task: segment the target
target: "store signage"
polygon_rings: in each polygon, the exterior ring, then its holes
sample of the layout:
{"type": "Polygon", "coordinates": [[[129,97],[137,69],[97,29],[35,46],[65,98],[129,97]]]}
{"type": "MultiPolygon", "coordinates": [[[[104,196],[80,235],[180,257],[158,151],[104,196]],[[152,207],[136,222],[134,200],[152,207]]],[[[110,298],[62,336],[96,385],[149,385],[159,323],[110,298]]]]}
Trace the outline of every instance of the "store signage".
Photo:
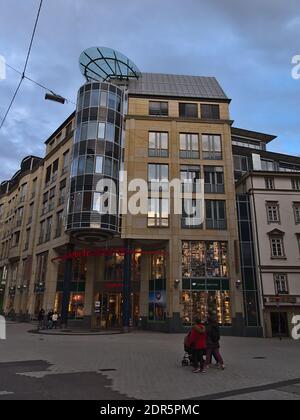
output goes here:
{"type": "Polygon", "coordinates": [[[164,255],[168,254],[164,251],[160,250],[144,251],[131,249],[129,250],[125,248],[106,248],[86,249],[85,249],[68,253],[57,257],[52,259],[52,262],[56,261],[65,260],[84,258],[92,257],[105,256],[114,256],[115,254],[124,255],[128,254],[133,255],[137,254],[150,255],[164,255]]]}

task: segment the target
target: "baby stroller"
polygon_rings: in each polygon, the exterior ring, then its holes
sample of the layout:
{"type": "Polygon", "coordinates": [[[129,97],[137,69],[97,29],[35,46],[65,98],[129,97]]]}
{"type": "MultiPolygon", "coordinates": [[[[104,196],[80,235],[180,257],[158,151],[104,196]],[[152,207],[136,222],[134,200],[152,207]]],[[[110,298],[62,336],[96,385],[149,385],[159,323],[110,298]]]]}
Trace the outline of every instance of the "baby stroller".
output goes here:
{"type": "Polygon", "coordinates": [[[188,366],[192,364],[192,348],[190,343],[191,331],[186,335],[186,336],[184,340],[184,355],[182,361],[182,365],[183,367],[188,366]]]}

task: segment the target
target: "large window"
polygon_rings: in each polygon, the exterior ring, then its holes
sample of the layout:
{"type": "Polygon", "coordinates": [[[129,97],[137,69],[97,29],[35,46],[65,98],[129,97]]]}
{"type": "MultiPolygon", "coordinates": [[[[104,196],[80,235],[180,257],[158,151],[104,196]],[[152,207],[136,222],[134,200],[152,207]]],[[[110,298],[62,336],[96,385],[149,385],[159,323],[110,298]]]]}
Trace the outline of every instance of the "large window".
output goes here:
{"type": "Polygon", "coordinates": [[[180,176],[182,184],[183,191],[190,193],[192,192],[196,192],[197,188],[197,182],[199,182],[201,174],[201,170],[200,166],[186,165],[181,165],[180,170],[180,176]]]}
{"type": "Polygon", "coordinates": [[[201,118],[204,119],[215,120],[219,120],[220,118],[220,109],[218,104],[201,104],[201,118]]]}
{"type": "Polygon", "coordinates": [[[149,191],[168,191],[168,187],[169,173],[168,165],[162,164],[148,164],[148,177],[149,191]]]}
{"type": "Polygon", "coordinates": [[[167,308],[166,299],[166,262],[164,254],[156,254],[151,257],[151,274],[149,284],[149,300],[148,317],[149,321],[159,322],[160,321],[165,321],[166,317],[166,306],[167,308]]]}
{"type": "Polygon", "coordinates": [[[168,116],[168,102],[149,101],[149,115],[156,116],[168,116]]]}
{"type": "Polygon", "coordinates": [[[261,167],[263,171],[275,171],[275,163],[274,161],[266,160],[262,159],[261,162],[261,167]]]}
{"type": "Polygon", "coordinates": [[[184,325],[192,325],[196,318],[206,321],[208,313],[213,313],[217,318],[220,325],[231,325],[231,315],[230,298],[228,274],[228,255],[227,242],[207,241],[184,241],[182,244],[182,294],[181,298],[182,306],[182,321],[184,325]]]}
{"type": "Polygon", "coordinates": [[[155,198],[150,198],[148,201],[148,227],[168,227],[169,225],[169,200],[167,199],[155,198]]]}
{"type": "Polygon", "coordinates": [[[275,182],[274,177],[266,177],[265,179],[265,183],[266,189],[271,190],[275,189],[275,182]]]}
{"type": "Polygon", "coordinates": [[[183,158],[199,159],[200,156],[199,151],[199,135],[195,134],[181,133],[180,136],[180,157],[183,158]]]}
{"type": "Polygon", "coordinates": [[[166,132],[149,132],[149,156],[152,157],[168,157],[168,133],[166,132]]]}
{"type": "Polygon", "coordinates": [[[296,178],[292,178],[291,181],[292,189],[296,191],[300,191],[300,178],[296,177],[298,178],[294,177],[296,178]]]}
{"type": "Polygon", "coordinates": [[[222,200],[205,200],[206,213],[205,217],[206,219],[206,229],[213,229],[224,230],[227,228],[226,211],[226,202],[222,200]]]}
{"type": "Polygon", "coordinates": [[[47,268],[48,252],[46,252],[41,254],[37,255],[36,260],[36,265],[35,286],[35,291],[38,292],[43,293],[44,291],[44,287],[46,279],[47,268]]]}
{"type": "Polygon", "coordinates": [[[202,200],[190,199],[183,199],[182,202],[182,228],[185,229],[192,229],[190,228],[198,229],[202,229],[203,225],[203,219],[201,209],[202,200]]]}
{"type": "Polygon", "coordinates": [[[202,135],[202,143],[203,155],[203,159],[212,160],[221,160],[222,158],[222,153],[221,136],[219,135],[202,135]]]}
{"type": "Polygon", "coordinates": [[[192,103],[179,103],[179,116],[183,118],[198,118],[198,104],[192,103]]]}
{"type": "Polygon", "coordinates": [[[224,171],[223,167],[211,166],[205,166],[204,169],[205,189],[205,193],[223,193],[225,192],[224,181],[224,171]]]}

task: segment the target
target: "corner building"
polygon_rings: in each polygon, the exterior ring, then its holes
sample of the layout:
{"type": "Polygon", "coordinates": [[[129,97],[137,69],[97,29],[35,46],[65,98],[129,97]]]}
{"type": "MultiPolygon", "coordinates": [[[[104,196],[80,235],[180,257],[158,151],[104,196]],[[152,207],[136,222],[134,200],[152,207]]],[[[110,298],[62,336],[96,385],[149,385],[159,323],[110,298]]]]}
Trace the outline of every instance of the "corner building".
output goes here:
{"type": "Polygon", "coordinates": [[[127,325],[168,332],[178,332],[191,325],[196,317],[204,319],[210,309],[215,311],[225,334],[245,334],[243,293],[240,286],[239,248],[234,175],[229,108],[230,101],[214,78],[163,74],[140,73],[130,60],[118,53],[107,49],[91,49],[84,52],[79,65],[88,82],[79,91],[76,111],[46,140],[46,154],[44,158],[28,157],[22,162],[21,169],[12,179],[1,184],[0,207],[1,248],[0,257],[0,303],[3,311],[21,320],[35,317],[42,307],[46,310],[53,308],[69,318],[69,325],[77,325],[86,328],[112,328],[127,325]],[[168,199],[160,197],[148,199],[148,214],[121,215],[119,203],[120,193],[119,188],[108,193],[116,196],[116,211],[112,214],[99,214],[100,194],[96,185],[104,178],[118,182],[120,169],[127,171],[128,181],[139,178],[148,182],[179,178],[193,183],[203,178],[205,191],[205,215],[203,223],[194,225],[186,214],[175,215],[173,198],[168,199]]]}

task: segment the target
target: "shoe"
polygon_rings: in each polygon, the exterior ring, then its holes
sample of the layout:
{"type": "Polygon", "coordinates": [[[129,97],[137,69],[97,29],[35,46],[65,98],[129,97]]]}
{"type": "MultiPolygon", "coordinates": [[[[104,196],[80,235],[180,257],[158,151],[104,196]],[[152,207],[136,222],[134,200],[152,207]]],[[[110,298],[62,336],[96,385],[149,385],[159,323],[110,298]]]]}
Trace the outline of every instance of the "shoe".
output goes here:
{"type": "Polygon", "coordinates": [[[197,373],[201,372],[201,369],[199,368],[197,368],[193,370],[193,373],[197,373]]]}
{"type": "Polygon", "coordinates": [[[205,369],[203,369],[201,370],[200,368],[200,373],[205,374],[206,373],[205,369]]]}
{"type": "Polygon", "coordinates": [[[223,363],[221,366],[222,371],[223,370],[225,370],[225,365],[223,363]]]}

